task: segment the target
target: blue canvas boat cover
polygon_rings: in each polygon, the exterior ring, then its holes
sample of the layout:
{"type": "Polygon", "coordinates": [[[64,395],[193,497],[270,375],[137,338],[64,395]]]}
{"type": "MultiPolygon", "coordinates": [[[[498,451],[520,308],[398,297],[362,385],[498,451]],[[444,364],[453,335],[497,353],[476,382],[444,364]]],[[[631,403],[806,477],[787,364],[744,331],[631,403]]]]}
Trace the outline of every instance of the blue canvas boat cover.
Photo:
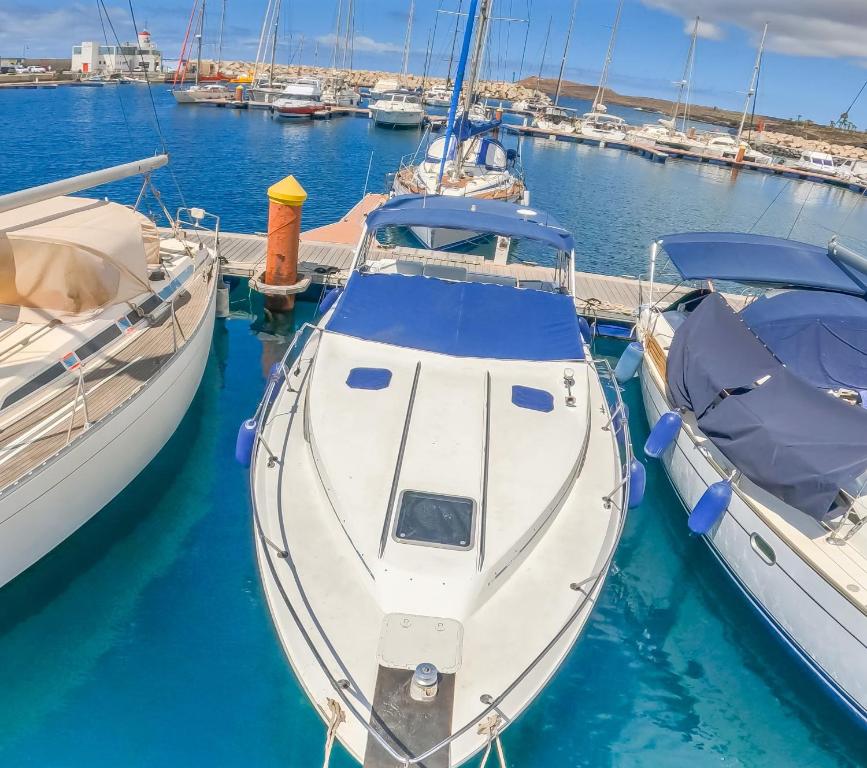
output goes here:
{"type": "Polygon", "coordinates": [[[694,411],[700,429],[746,477],[787,503],[819,520],[826,516],[841,488],[856,492],[867,469],[867,411],[822,392],[783,366],[763,345],[717,293],[705,298],[675,333],[666,364],[669,397],[675,406],[694,411]]]}
{"type": "Polygon", "coordinates": [[[834,258],[826,248],[775,237],[738,233],[698,232],[664,236],[659,242],[682,277],[688,280],[718,279],[750,285],[788,287],[827,290],[862,295],[867,294],[867,275],[834,258]]]}
{"type": "Polygon", "coordinates": [[[740,318],[789,370],[816,387],[827,389],[847,388],[857,390],[867,390],[867,302],[862,297],[819,291],[802,291],[796,290],[757,299],[740,312],[740,318]]]}
{"type": "Polygon", "coordinates": [[[552,217],[545,213],[531,208],[505,202],[456,196],[432,195],[401,195],[393,198],[367,215],[366,225],[371,232],[389,226],[409,227],[414,226],[466,230],[477,233],[488,233],[540,242],[562,251],[571,252],[575,246],[571,234],[552,217]]]}
{"type": "Polygon", "coordinates": [[[327,326],[329,331],[381,343],[461,357],[535,361],[580,360],[584,357],[574,305],[571,296],[490,284],[447,281],[429,277],[392,274],[364,274],[356,272],[352,274],[327,326]]]}

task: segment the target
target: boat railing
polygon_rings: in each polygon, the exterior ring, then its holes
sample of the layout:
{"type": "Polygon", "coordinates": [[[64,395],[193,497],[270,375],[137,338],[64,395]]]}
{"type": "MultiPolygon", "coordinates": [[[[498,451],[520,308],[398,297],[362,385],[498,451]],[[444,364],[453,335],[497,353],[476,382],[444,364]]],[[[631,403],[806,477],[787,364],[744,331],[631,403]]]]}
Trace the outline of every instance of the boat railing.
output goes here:
{"type": "Polygon", "coordinates": [[[219,249],[220,219],[218,215],[210,213],[200,207],[180,207],[177,211],[174,221],[174,227],[179,234],[192,234],[201,244],[202,240],[201,235],[206,234],[213,237],[213,245],[214,249],[219,249]]]}
{"type": "Polygon", "coordinates": [[[619,510],[622,518],[629,505],[629,481],[633,455],[628,422],[628,410],[622,396],[622,391],[608,360],[604,358],[592,361],[599,376],[609,409],[609,419],[602,428],[606,430],[614,429],[616,457],[621,468],[621,480],[604,498],[607,508],[614,504],[615,495],[622,492],[619,510]]]}

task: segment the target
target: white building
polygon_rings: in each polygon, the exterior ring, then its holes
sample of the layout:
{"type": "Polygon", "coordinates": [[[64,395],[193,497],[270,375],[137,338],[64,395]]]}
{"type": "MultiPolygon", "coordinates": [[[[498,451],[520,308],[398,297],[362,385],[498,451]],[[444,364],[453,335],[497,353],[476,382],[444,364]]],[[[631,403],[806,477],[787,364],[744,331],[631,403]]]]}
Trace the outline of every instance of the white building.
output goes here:
{"type": "Polygon", "coordinates": [[[123,72],[162,72],[162,54],[154,45],[147,29],[138,34],[138,44],[126,43],[120,46],[110,45],[102,45],[97,42],[84,42],[73,47],[71,67],[72,72],[107,74],[123,72]]]}

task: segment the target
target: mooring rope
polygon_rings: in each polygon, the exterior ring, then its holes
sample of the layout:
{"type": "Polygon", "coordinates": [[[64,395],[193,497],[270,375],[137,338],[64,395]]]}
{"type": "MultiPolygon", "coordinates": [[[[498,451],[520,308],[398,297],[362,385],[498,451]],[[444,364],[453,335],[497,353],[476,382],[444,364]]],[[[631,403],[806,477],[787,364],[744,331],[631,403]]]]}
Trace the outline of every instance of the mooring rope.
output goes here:
{"type": "Polygon", "coordinates": [[[499,715],[492,715],[479,725],[478,732],[481,736],[487,734],[488,738],[480,766],[480,768],[485,768],[493,746],[497,747],[496,748],[499,764],[499,768],[506,768],[506,761],[499,733],[502,720],[499,715]]]}
{"type": "Polygon", "coordinates": [[[341,723],[345,722],[346,718],[343,710],[335,699],[328,698],[327,703],[330,713],[324,752],[323,768],[328,768],[331,754],[336,735],[337,729],[341,723]]]}

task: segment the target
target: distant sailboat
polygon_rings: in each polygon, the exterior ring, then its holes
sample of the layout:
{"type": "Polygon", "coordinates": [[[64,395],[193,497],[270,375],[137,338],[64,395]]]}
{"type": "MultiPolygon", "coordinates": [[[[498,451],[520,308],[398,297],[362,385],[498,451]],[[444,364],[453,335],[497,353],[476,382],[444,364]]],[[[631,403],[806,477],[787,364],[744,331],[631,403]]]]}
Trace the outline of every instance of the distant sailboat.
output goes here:
{"type": "Polygon", "coordinates": [[[604,103],[604,98],[610,66],[613,59],[617,33],[621,17],[624,1],[620,0],[617,10],[596,94],[590,112],[585,114],[582,119],[580,133],[585,136],[605,141],[623,141],[626,136],[626,122],[621,118],[609,114],[604,103]]]}
{"type": "MultiPolygon", "coordinates": [[[[517,160],[517,153],[506,149],[491,133],[499,125],[499,121],[487,119],[474,102],[490,23],[492,0],[480,0],[473,49],[461,57],[445,135],[434,140],[427,146],[423,161],[417,164],[406,164],[396,175],[393,190],[397,195],[410,194],[435,195],[515,202],[529,200],[517,160]],[[462,94],[463,104],[457,106],[462,94]]],[[[478,233],[454,228],[416,226],[409,229],[429,249],[438,250],[456,247],[480,238],[478,233]]],[[[474,20],[467,20],[471,28],[474,20]]]]}
{"type": "Polygon", "coordinates": [[[179,61],[178,71],[174,77],[172,94],[178,104],[205,103],[231,100],[233,96],[232,92],[224,85],[219,83],[222,60],[222,46],[226,4],[226,0],[223,0],[221,14],[218,49],[218,61],[216,75],[217,82],[205,83],[201,75],[202,59],[202,44],[205,24],[206,0],[201,0],[195,37],[197,48],[197,56],[195,74],[195,83],[188,88],[176,87],[185,79],[189,52],[188,47],[190,28],[199,0],[195,0],[190,21],[184,41],[179,61]]]}
{"type": "Polygon", "coordinates": [[[573,4],[565,41],[553,104],[544,108],[533,120],[533,126],[539,129],[571,134],[575,132],[577,126],[573,111],[559,107],[559,100],[562,89],[562,84],[565,71],[578,3],[578,0],[573,0],[573,4]]]}

